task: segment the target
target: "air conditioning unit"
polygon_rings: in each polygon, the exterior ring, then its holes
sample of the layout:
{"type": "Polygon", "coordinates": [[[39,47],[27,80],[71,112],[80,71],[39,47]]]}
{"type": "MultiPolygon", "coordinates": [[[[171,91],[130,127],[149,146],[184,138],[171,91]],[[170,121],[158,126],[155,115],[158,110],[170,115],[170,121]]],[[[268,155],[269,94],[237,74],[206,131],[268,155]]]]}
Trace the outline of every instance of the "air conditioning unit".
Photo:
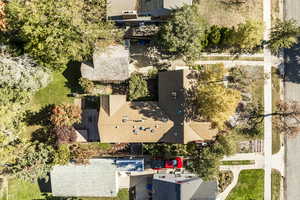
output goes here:
{"type": "Polygon", "coordinates": [[[135,10],[124,10],[123,12],[122,10],[122,15],[123,19],[136,19],[137,17],[137,11],[135,10]]]}

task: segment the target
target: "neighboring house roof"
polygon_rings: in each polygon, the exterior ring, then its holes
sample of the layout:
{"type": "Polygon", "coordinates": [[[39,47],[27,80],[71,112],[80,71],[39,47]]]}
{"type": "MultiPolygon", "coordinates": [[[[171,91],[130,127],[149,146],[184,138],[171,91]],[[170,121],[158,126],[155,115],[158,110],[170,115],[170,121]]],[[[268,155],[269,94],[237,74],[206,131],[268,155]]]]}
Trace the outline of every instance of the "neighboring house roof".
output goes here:
{"type": "Polygon", "coordinates": [[[96,50],[93,55],[93,63],[89,62],[82,63],[81,68],[81,74],[83,78],[86,78],[92,81],[102,81],[106,82],[123,81],[129,78],[129,50],[125,49],[125,47],[121,45],[112,45],[103,50],[96,50]]]}
{"type": "Polygon", "coordinates": [[[192,5],[192,0],[109,0],[108,3],[107,12],[107,16],[112,18],[122,16],[123,12],[126,11],[135,11],[139,15],[148,15],[155,16],[155,17],[168,15],[172,9],[180,8],[181,7],[185,4],[190,5],[192,5]]]}
{"type": "Polygon", "coordinates": [[[87,197],[116,197],[118,192],[118,188],[116,170],[116,166],[113,159],[91,159],[90,164],[86,165],[80,165],[70,164],[62,166],[55,166],[51,172],[51,182],[52,192],[54,196],[64,196],[87,197]]]}
{"type": "Polygon", "coordinates": [[[191,105],[186,105],[185,90],[189,88],[191,85],[192,80],[189,80],[189,77],[192,72],[188,70],[178,70],[174,71],[159,72],[159,102],[149,102],[145,101],[141,102],[128,102],[125,95],[109,95],[100,97],[99,126],[100,141],[110,143],[131,143],[140,142],[151,143],[155,142],[176,143],[187,143],[193,141],[201,141],[213,139],[217,132],[216,130],[211,128],[211,123],[207,122],[201,122],[190,120],[186,109],[191,105]]]}
{"type": "Polygon", "coordinates": [[[193,174],[154,174],[153,181],[153,195],[152,193],[153,200],[215,200],[217,193],[217,181],[211,181],[205,182],[201,179],[193,174]]]}

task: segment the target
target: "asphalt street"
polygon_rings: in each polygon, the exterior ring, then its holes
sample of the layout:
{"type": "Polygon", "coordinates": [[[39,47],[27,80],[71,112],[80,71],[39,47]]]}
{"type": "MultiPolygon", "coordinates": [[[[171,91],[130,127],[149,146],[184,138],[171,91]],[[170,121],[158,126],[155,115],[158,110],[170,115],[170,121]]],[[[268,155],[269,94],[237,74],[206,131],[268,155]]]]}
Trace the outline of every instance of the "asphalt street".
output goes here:
{"type": "MultiPolygon", "coordinates": [[[[286,157],[285,161],[286,167],[285,172],[286,176],[285,180],[285,200],[295,200],[300,199],[300,138],[300,134],[295,137],[286,137],[286,157]]],[[[296,101],[300,102],[300,43],[294,47],[290,49],[285,50],[285,101],[296,101]]],[[[285,0],[284,5],[285,8],[284,13],[286,19],[295,19],[300,26],[300,0],[285,0]]]]}

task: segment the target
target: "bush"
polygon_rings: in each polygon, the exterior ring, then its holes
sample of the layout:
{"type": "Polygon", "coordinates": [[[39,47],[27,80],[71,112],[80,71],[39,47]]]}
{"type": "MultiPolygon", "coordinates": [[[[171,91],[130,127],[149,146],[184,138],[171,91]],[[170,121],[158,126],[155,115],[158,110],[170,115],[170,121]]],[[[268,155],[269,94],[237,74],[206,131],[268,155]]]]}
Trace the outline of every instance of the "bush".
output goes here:
{"type": "Polygon", "coordinates": [[[70,154],[70,150],[68,145],[60,145],[56,153],[55,152],[54,162],[53,160],[54,165],[65,165],[69,163],[71,155],[70,154]]]}
{"type": "Polygon", "coordinates": [[[95,87],[94,83],[88,79],[84,78],[81,77],[79,80],[79,84],[85,93],[92,93],[95,87]]]}
{"type": "Polygon", "coordinates": [[[76,142],[77,137],[76,132],[76,131],[73,126],[57,126],[53,128],[53,133],[56,135],[58,144],[67,144],[76,142]]]}
{"type": "Polygon", "coordinates": [[[221,28],[215,25],[213,25],[210,29],[208,36],[208,38],[209,44],[214,45],[218,45],[221,41],[222,37],[221,39],[222,35],[221,32],[221,28]]]}
{"type": "Polygon", "coordinates": [[[147,82],[143,77],[143,75],[139,74],[135,74],[131,76],[129,83],[129,93],[128,98],[129,96],[129,100],[139,100],[139,99],[147,97],[149,94],[147,82]]]}

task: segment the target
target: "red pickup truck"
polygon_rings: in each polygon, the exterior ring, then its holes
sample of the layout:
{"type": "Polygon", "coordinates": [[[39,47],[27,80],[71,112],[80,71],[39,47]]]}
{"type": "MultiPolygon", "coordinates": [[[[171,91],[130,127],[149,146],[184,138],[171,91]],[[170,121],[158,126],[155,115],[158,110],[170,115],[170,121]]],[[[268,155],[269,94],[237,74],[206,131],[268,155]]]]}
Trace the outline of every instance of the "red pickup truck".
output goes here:
{"type": "Polygon", "coordinates": [[[176,157],[173,159],[164,160],[162,159],[154,159],[152,162],[152,168],[156,170],[158,170],[166,168],[182,168],[183,166],[183,158],[181,157],[176,157]]]}

